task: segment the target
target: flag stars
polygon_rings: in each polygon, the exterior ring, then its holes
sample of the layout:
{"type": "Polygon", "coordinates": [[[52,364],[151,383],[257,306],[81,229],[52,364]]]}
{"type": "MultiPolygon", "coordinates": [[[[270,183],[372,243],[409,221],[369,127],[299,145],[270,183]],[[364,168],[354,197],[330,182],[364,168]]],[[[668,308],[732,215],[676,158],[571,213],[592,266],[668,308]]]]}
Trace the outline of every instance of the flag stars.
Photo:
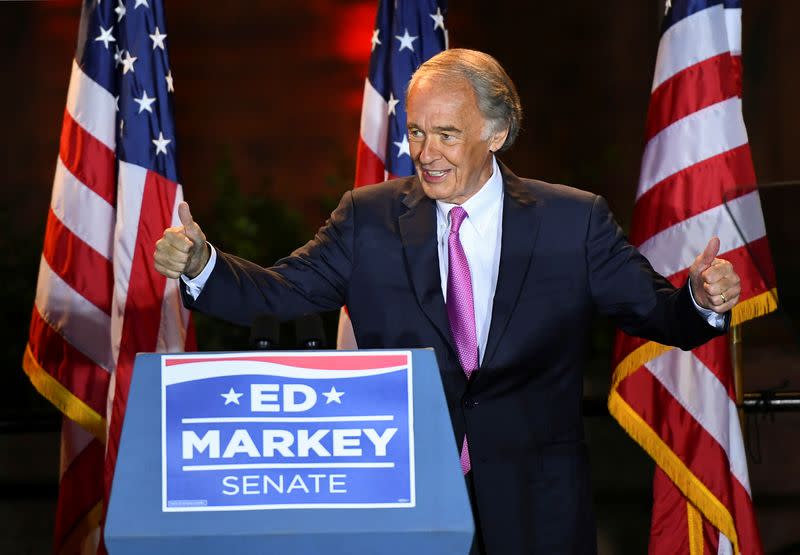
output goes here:
{"type": "Polygon", "coordinates": [[[174,92],[174,86],[173,77],[170,70],[166,76],[165,75],[166,84],[167,82],[167,87],[169,92],[174,92]]]}
{"type": "Polygon", "coordinates": [[[119,4],[118,5],[113,11],[117,13],[118,21],[118,22],[122,20],[122,19],[126,14],[126,9],[122,0],[119,0],[119,4]]]}
{"type": "Polygon", "coordinates": [[[333,403],[341,404],[341,397],[345,392],[337,391],[334,385],[329,392],[324,392],[321,394],[327,398],[326,405],[333,403]]]}
{"type": "Polygon", "coordinates": [[[404,154],[410,157],[410,153],[408,140],[407,135],[403,134],[402,141],[392,143],[400,149],[397,156],[399,158],[404,154]]]}
{"type": "Polygon", "coordinates": [[[115,69],[121,63],[122,55],[124,51],[120,49],[116,44],[115,47],[114,59],[115,63],[115,69]]]}
{"type": "Polygon", "coordinates": [[[399,100],[394,97],[393,92],[390,92],[390,98],[388,101],[388,110],[387,115],[396,115],[396,109],[395,111],[396,106],[399,102],[399,100]]]}
{"type": "Polygon", "coordinates": [[[379,39],[379,35],[380,29],[374,29],[373,34],[371,40],[371,51],[375,51],[374,50],[377,45],[381,45],[382,43],[379,39]]]}
{"type": "Polygon", "coordinates": [[[224,393],[220,394],[225,400],[225,405],[232,404],[240,405],[239,398],[244,394],[235,392],[234,388],[232,386],[228,393],[224,393]]]}
{"type": "Polygon", "coordinates": [[[123,65],[123,75],[127,73],[128,71],[135,72],[134,67],[134,62],[139,58],[131,56],[129,51],[126,51],[125,54],[126,58],[120,60],[123,65]]]}
{"type": "Polygon", "coordinates": [[[440,28],[444,31],[445,30],[444,23],[444,16],[441,12],[441,8],[437,6],[437,13],[428,15],[434,20],[434,26],[433,30],[440,28]]]}
{"type": "Polygon", "coordinates": [[[153,114],[152,105],[156,100],[156,97],[148,97],[146,90],[144,90],[141,98],[134,98],[133,100],[139,105],[139,109],[138,113],[142,113],[145,110],[153,114]]]}
{"type": "Polygon", "coordinates": [[[144,7],[149,8],[148,0],[136,0],[135,3],[134,9],[136,9],[141,6],[146,6],[144,7]]]}
{"type": "Polygon", "coordinates": [[[108,29],[104,29],[101,25],[100,27],[99,25],[101,34],[95,38],[95,42],[99,41],[103,43],[107,51],[109,48],[109,42],[116,42],[116,39],[111,35],[113,28],[113,26],[108,29]]]}
{"type": "Polygon", "coordinates": [[[157,25],[155,29],[155,34],[148,35],[153,42],[153,51],[158,47],[163,50],[165,49],[164,40],[167,36],[166,34],[161,34],[157,25]]]}
{"type": "Polygon", "coordinates": [[[400,41],[399,51],[401,51],[406,48],[407,48],[413,52],[414,51],[413,42],[419,38],[416,36],[410,36],[407,29],[406,27],[404,35],[400,36],[395,36],[396,39],[400,41]]]}
{"type": "Polygon", "coordinates": [[[115,98],[115,108],[118,113],[119,110],[119,95],[116,95],[115,98]]]}
{"type": "Polygon", "coordinates": [[[159,131],[159,137],[151,141],[156,146],[156,155],[162,153],[167,155],[167,150],[166,148],[168,144],[172,142],[171,140],[164,138],[163,133],[159,131]]]}

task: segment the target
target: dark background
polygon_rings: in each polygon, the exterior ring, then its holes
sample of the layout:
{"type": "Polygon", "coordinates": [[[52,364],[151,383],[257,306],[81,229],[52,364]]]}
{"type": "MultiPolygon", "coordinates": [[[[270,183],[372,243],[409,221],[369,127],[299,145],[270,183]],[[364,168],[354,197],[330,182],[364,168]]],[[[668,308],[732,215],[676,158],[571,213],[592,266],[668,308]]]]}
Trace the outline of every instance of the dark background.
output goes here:
{"type": "MultiPolygon", "coordinates": [[[[309,238],[341,194],[352,186],[361,99],[376,3],[371,0],[168,1],[167,41],[175,83],[178,155],[185,195],[211,241],[269,264],[309,238]]],[[[497,56],[517,83],[525,111],[522,135],[503,160],[519,175],[575,185],[605,195],[623,226],[629,226],[643,145],[644,125],[663,8],[659,1],[573,2],[452,0],[447,20],[452,46],[476,48],[497,56]]],[[[0,2],[0,101],[7,127],[0,137],[3,176],[0,203],[1,325],[0,420],[0,520],[7,532],[0,535],[0,553],[48,553],[58,477],[58,414],[31,387],[19,364],[26,341],[80,9],[78,0],[39,2],[0,2]]],[[[800,46],[797,39],[800,3],[795,0],[746,1],[743,14],[744,109],[757,175],[762,184],[800,179],[800,46]]],[[[797,187],[762,187],[768,231],[777,264],[781,298],[791,310],[746,324],[744,331],[745,391],[779,387],[800,390],[796,301],[798,272],[797,187]]],[[[602,410],[586,419],[593,466],[595,502],[603,554],[647,552],[652,463],[602,410]]],[[[800,553],[799,413],[748,417],[751,482],[765,547],[769,553],[800,553]]],[[[593,338],[593,358],[585,380],[587,395],[602,399],[609,389],[611,328],[598,320],[593,338]]],[[[242,347],[247,333],[199,320],[199,340],[203,349],[242,347]]]]}

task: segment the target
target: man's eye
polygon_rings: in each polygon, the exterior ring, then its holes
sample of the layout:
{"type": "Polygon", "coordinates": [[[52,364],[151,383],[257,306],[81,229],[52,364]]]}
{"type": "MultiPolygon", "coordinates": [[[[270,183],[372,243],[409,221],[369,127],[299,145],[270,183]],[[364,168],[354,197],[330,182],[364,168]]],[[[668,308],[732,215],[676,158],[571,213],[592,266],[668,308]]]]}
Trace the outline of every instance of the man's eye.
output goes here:
{"type": "Polygon", "coordinates": [[[420,130],[416,129],[410,129],[408,133],[410,138],[420,138],[424,135],[423,134],[420,130]]]}
{"type": "Polygon", "coordinates": [[[452,135],[451,135],[448,133],[441,133],[441,136],[443,140],[447,141],[451,139],[452,139],[452,135]]]}

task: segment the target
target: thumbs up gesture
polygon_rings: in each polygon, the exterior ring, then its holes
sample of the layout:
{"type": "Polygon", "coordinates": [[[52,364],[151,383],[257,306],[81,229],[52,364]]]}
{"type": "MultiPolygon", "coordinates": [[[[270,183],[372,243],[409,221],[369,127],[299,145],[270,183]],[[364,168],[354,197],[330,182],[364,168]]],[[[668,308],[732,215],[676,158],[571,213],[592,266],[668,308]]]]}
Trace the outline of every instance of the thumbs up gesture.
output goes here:
{"type": "Polygon", "coordinates": [[[734,270],[732,264],[725,260],[716,258],[720,248],[720,240],[714,236],[709,242],[704,251],[698,256],[690,267],[689,276],[691,283],[693,296],[698,305],[721,314],[730,310],[738,301],[741,290],[739,277],[734,270]]]}
{"type": "Polygon", "coordinates": [[[186,202],[180,202],[178,210],[181,226],[167,228],[164,232],[162,237],[156,244],[154,255],[155,268],[160,273],[170,278],[178,278],[182,273],[190,278],[196,277],[203,269],[207,263],[210,256],[205,236],[198,224],[193,220],[189,206],[186,202]]]}

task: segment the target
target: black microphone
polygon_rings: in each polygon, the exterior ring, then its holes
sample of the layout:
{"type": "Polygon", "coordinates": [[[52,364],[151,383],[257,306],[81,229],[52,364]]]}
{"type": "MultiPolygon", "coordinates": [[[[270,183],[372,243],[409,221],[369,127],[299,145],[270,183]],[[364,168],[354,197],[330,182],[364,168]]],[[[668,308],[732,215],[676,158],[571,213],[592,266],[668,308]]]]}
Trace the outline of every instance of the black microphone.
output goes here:
{"type": "Polygon", "coordinates": [[[299,348],[304,349],[320,349],[325,347],[326,340],[322,320],[318,314],[314,313],[302,316],[294,321],[297,341],[299,348]]]}
{"type": "Polygon", "coordinates": [[[279,324],[277,319],[269,314],[263,314],[256,317],[251,325],[250,342],[251,348],[258,350],[270,350],[279,347],[279,324]]]}

